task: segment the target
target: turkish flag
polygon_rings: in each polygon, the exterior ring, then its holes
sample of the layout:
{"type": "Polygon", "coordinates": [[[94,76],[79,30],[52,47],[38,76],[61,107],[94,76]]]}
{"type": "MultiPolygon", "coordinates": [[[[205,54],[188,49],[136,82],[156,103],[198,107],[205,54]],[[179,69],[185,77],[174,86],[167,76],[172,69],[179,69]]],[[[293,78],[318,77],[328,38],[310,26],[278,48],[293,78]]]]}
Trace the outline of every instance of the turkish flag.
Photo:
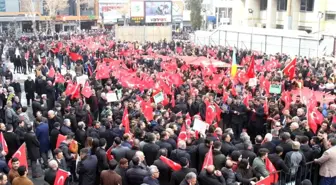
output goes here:
{"type": "Polygon", "coordinates": [[[332,123],[336,123],[336,115],[334,115],[332,121],[332,123]]]}
{"type": "Polygon", "coordinates": [[[75,62],[79,60],[83,60],[83,57],[77,53],[70,53],[69,56],[71,60],[75,62]]]}
{"type": "Polygon", "coordinates": [[[64,185],[65,182],[69,175],[69,172],[59,169],[58,170],[56,173],[55,182],[54,180],[54,185],[64,185]]]}
{"type": "Polygon", "coordinates": [[[283,74],[284,74],[290,77],[290,79],[293,79],[295,75],[296,66],[296,62],[297,60],[295,57],[283,70],[283,74]]]}
{"type": "Polygon", "coordinates": [[[57,149],[63,141],[66,140],[66,136],[62,135],[63,134],[58,134],[56,146],[57,149]]]}
{"type": "Polygon", "coordinates": [[[189,111],[186,115],[185,122],[189,127],[191,124],[191,118],[189,114],[189,111]]]}
{"type": "Polygon", "coordinates": [[[122,120],[122,123],[125,128],[125,132],[123,133],[130,133],[130,124],[128,114],[128,110],[126,106],[124,109],[122,120]]]}
{"type": "Polygon", "coordinates": [[[269,171],[270,175],[268,176],[271,180],[272,185],[273,184],[278,182],[278,177],[279,179],[276,168],[274,166],[271,161],[270,161],[268,157],[265,160],[265,166],[268,171],[269,171]]]}
{"type": "Polygon", "coordinates": [[[71,95],[71,99],[78,98],[80,98],[80,84],[74,84],[74,87],[72,92],[71,93],[72,97],[71,95]]]}
{"type": "MultiPolygon", "coordinates": [[[[17,151],[13,154],[12,158],[16,157],[17,158],[19,159],[20,163],[20,165],[22,165],[26,166],[26,169],[28,169],[28,165],[26,155],[27,157],[26,152],[26,145],[24,142],[17,151]]],[[[8,163],[9,168],[13,167],[11,165],[11,158],[8,163]]]]}
{"type": "Polygon", "coordinates": [[[272,180],[271,176],[269,176],[257,182],[256,181],[256,185],[272,185],[272,180]]]}
{"type": "Polygon", "coordinates": [[[54,78],[55,74],[55,70],[52,65],[51,68],[50,68],[48,73],[48,77],[54,78]]]}
{"type": "Polygon", "coordinates": [[[105,64],[105,67],[97,67],[96,72],[96,79],[100,80],[101,79],[106,79],[110,77],[109,75],[110,71],[110,70],[105,64]]]}
{"type": "Polygon", "coordinates": [[[72,81],[69,81],[67,84],[67,86],[65,90],[65,92],[66,96],[72,95],[71,94],[74,90],[75,87],[72,81]]]}
{"type": "Polygon", "coordinates": [[[57,73],[55,76],[55,83],[64,83],[65,81],[65,80],[62,74],[61,73],[57,73]]]}
{"type": "Polygon", "coordinates": [[[212,121],[216,118],[217,114],[216,108],[215,106],[208,103],[206,103],[206,107],[205,118],[205,122],[209,123],[207,124],[212,124],[212,121]]]}
{"type": "Polygon", "coordinates": [[[54,54],[59,52],[59,48],[52,48],[51,50],[54,54]]]}
{"type": "Polygon", "coordinates": [[[250,78],[254,78],[255,76],[255,70],[254,69],[255,65],[254,56],[252,56],[251,59],[250,65],[247,71],[246,76],[247,77],[250,79],[250,78]]]}
{"type": "Polygon", "coordinates": [[[92,90],[88,82],[87,81],[82,89],[81,93],[84,97],[89,98],[90,98],[92,94],[92,90]]]}
{"type": "Polygon", "coordinates": [[[211,165],[213,165],[213,157],[212,146],[211,144],[209,150],[204,159],[203,166],[202,164],[202,169],[206,168],[211,165]]]}
{"type": "Polygon", "coordinates": [[[106,152],[106,156],[109,162],[110,161],[115,157],[111,154],[113,147],[114,146],[111,146],[106,152]]]}
{"type": "Polygon", "coordinates": [[[188,138],[186,126],[186,124],[182,124],[182,126],[180,132],[178,136],[177,142],[182,141],[180,140],[186,141],[188,138]]]}
{"type": "Polygon", "coordinates": [[[145,117],[147,121],[149,121],[153,120],[153,107],[152,107],[150,102],[147,102],[143,101],[142,106],[142,111],[144,115],[144,117],[145,117]]]}
{"type": "Polygon", "coordinates": [[[236,85],[232,84],[231,91],[232,96],[237,96],[237,92],[236,91],[235,86],[236,85]]]}
{"type": "Polygon", "coordinates": [[[0,142],[4,151],[7,153],[8,153],[8,146],[5,139],[4,138],[3,134],[4,133],[0,132],[0,142]]]}
{"type": "Polygon", "coordinates": [[[177,163],[166,157],[161,155],[160,157],[159,157],[161,161],[169,166],[169,167],[175,171],[178,171],[182,169],[180,168],[182,168],[180,164],[177,163]]]}

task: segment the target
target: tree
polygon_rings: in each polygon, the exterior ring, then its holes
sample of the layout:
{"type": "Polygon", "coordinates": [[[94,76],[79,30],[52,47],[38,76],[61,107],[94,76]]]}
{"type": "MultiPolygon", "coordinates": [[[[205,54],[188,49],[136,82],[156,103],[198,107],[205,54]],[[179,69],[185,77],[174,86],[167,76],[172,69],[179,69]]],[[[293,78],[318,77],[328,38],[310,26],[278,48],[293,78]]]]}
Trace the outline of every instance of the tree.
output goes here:
{"type": "Polygon", "coordinates": [[[36,13],[38,12],[39,6],[39,1],[31,0],[22,0],[20,1],[21,11],[24,12],[25,12],[27,17],[31,17],[32,19],[32,29],[35,36],[37,37],[36,22],[36,13]]]}
{"type": "Polygon", "coordinates": [[[202,8],[202,0],[189,0],[187,6],[190,8],[191,12],[190,14],[191,24],[194,30],[199,30],[201,28],[202,22],[201,10],[202,8]]]}
{"type": "Polygon", "coordinates": [[[69,0],[44,0],[44,9],[49,12],[49,15],[51,18],[50,22],[49,22],[51,26],[50,27],[53,34],[55,29],[55,28],[53,19],[54,21],[58,12],[63,10],[69,6],[68,1],[69,0]]]}

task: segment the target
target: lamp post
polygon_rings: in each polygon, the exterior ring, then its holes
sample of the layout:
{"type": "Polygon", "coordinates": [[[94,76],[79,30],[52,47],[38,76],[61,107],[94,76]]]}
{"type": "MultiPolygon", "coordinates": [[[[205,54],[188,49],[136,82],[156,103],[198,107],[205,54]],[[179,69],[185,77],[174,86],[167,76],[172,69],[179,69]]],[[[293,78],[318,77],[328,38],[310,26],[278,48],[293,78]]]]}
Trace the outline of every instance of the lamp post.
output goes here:
{"type": "Polygon", "coordinates": [[[323,12],[319,11],[318,14],[318,29],[317,44],[317,58],[319,55],[319,49],[320,35],[320,29],[321,19],[323,18],[324,14],[323,12]]]}
{"type": "Polygon", "coordinates": [[[250,41],[251,39],[250,44],[250,48],[252,52],[253,41],[253,39],[254,29],[253,31],[254,27],[254,22],[253,13],[253,9],[248,9],[249,14],[251,14],[252,20],[252,29],[251,36],[250,41]]]}

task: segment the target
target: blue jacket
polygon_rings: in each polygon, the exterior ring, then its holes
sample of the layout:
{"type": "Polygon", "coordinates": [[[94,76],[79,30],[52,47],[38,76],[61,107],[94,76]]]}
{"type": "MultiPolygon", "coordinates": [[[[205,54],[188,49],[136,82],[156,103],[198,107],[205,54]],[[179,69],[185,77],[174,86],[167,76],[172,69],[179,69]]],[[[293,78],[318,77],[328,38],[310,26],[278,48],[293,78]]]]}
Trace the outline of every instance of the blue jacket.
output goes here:
{"type": "Polygon", "coordinates": [[[36,128],[36,136],[38,140],[40,143],[40,152],[48,152],[50,148],[49,133],[49,128],[47,123],[40,123],[36,128]]]}

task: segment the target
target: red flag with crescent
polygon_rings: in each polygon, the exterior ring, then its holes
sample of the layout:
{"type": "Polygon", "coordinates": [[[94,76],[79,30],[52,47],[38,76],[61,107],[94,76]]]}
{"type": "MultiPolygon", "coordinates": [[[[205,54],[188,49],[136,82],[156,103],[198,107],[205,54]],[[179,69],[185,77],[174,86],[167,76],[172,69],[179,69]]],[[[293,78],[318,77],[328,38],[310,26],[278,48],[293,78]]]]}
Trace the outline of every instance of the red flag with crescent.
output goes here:
{"type": "MultiPolygon", "coordinates": [[[[13,159],[15,157],[19,159],[20,163],[20,165],[26,166],[26,169],[28,169],[27,157],[25,156],[27,156],[26,153],[26,145],[24,142],[20,147],[12,156],[13,159]]],[[[11,158],[8,163],[9,168],[12,168],[11,162],[12,160],[11,158]]]]}
{"type": "Polygon", "coordinates": [[[175,171],[179,171],[182,167],[181,165],[164,156],[160,155],[162,156],[159,157],[162,162],[168,165],[171,169],[175,171]]]}
{"type": "Polygon", "coordinates": [[[293,79],[295,75],[296,66],[296,62],[297,60],[295,57],[283,70],[283,74],[284,74],[290,77],[290,79],[293,79]]]}
{"type": "Polygon", "coordinates": [[[111,153],[112,153],[113,146],[111,146],[106,152],[106,156],[108,160],[109,161],[115,158],[114,157],[111,153]]]}
{"type": "Polygon", "coordinates": [[[202,169],[206,168],[211,165],[213,165],[213,158],[212,145],[211,145],[208,152],[205,157],[202,167],[202,169]]]}
{"type": "Polygon", "coordinates": [[[58,169],[58,171],[56,173],[55,182],[54,180],[54,185],[64,185],[67,178],[68,178],[69,174],[68,172],[60,169],[58,169]]]}
{"type": "Polygon", "coordinates": [[[8,153],[8,146],[5,139],[4,138],[3,134],[4,133],[0,132],[0,142],[2,146],[4,151],[7,153],[8,153]]]}

